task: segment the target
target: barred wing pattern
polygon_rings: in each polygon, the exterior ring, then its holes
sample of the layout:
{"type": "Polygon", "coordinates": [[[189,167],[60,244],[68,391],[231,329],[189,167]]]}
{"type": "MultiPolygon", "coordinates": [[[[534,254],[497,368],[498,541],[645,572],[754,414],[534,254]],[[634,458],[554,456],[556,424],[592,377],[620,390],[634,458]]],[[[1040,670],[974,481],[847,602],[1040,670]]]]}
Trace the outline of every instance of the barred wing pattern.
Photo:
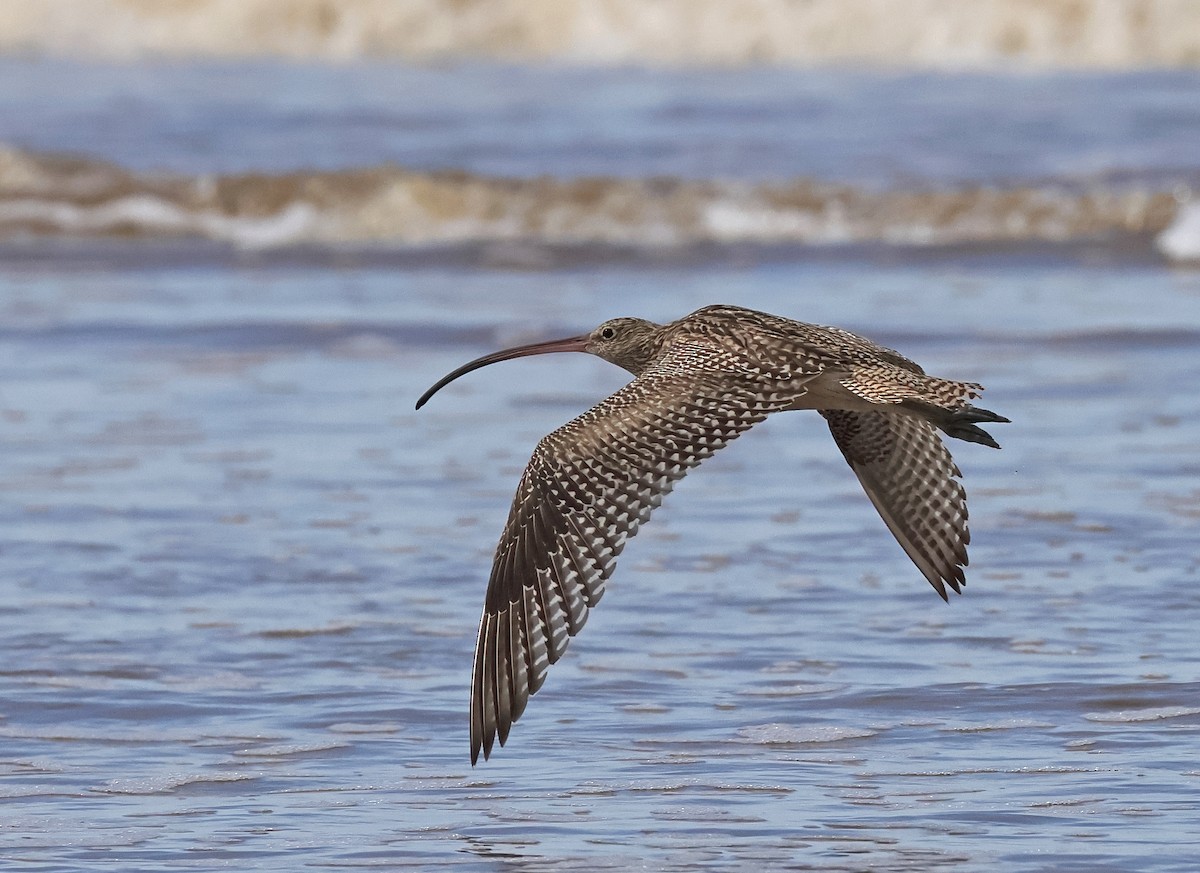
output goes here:
{"type": "Polygon", "coordinates": [[[778,396],[731,372],[679,372],[668,359],[659,363],[592,409],[542,439],[523,475],[495,556],[475,651],[470,709],[471,763],[490,755],[496,736],[503,746],[512,724],[522,713],[530,695],[539,690],[549,665],[556,662],[602,595],[623,546],[687,471],[774,411],[786,408],[796,392],[778,396]]]}
{"type": "Polygon", "coordinates": [[[966,547],[970,540],[965,492],[957,477],[962,475],[932,425],[904,412],[822,410],[833,437],[890,531],[942,598],[947,599],[946,585],[960,593],[965,580],[963,568],[968,562],[966,547]]]}

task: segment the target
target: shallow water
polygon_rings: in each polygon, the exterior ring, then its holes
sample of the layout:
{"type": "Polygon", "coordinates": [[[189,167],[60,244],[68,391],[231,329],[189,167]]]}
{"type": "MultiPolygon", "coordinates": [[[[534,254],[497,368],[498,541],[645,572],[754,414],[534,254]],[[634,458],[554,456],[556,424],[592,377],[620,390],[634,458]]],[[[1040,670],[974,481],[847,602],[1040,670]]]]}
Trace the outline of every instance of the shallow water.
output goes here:
{"type": "Polygon", "coordinates": [[[0,58],[0,141],[34,151],[80,152],[136,170],[221,173],[349,168],[394,162],[415,170],[457,170],[484,175],[727,178],[761,181],[804,177],[872,185],[1016,181],[1128,174],[1138,178],[1197,176],[1194,134],[1200,122],[1200,72],[1190,70],[1115,74],[990,75],[769,69],[676,72],[638,69],[536,68],[474,64],[421,68],[365,63],[324,66],[246,61],[112,65],[0,58]]]}
{"type": "MultiPolygon", "coordinates": [[[[1200,682],[1197,520],[1200,516],[1200,274],[1115,248],[957,251],[740,249],[646,259],[600,248],[578,258],[493,258],[452,251],[369,253],[320,248],[243,255],[197,243],[28,243],[16,238],[0,260],[0,855],[6,869],[464,869],[1192,871],[1200,854],[1200,682]],[[884,529],[815,414],[776,415],[687,478],[626,550],[605,598],[502,748],[484,765],[469,767],[466,710],[472,645],[492,553],[519,473],[538,438],[624,383],[623,372],[585,355],[515,361],[469,375],[414,413],[415,397],[450,368],[496,347],[577,332],[619,313],[666,321],[718,301],[854,329],[901,350],[937,374],[987,384],[986,405],[1014,420],[993,430],[1004,450],[956,444],[972,508],[972,559],[965,594],[943,605],[884,529]]],[[[194,157],[154,123],[155,162],[188,166],[194,157]]]]}
{"type": "Polygon", "coordinates": [[[6,269],[1,281],[4,444],[2,793],[4,858],[32,869],[71,869],[117,859],[124,870],[154,870],[184,859],[199,867],[404,866],[529,869],[810,867],[814,869],[1189,869],[1196,856],[1200,678],[1195,648],[1198,401],[1179,387],[1200,378],[1200,280],[1160,269],[1010,264],[763,264],[693,270],[590,269],[520,274],[444,268],[418,270],[207,267],[162,270],[6,269]],[[848,326],[900,347],[935,372],[986,382],[989,404],[1015,421],[996,431],[1004,451],[956,446],[971,500],[974,541],[967,593],[943,606],[875,518],[815,415],[779,416],[737,442],[685,482],[626,552],[608,595],[515,730],[508,746],[474,771],[467,765],[466,682],[488,563],[519,470],[536,438],[622,383],[614,368],[583,356],[515,362],[457,383],[415,414],[412,399],[452,365],[499,345],[584,327],[618,311],[668,319],[713,298],[848,326]]]}

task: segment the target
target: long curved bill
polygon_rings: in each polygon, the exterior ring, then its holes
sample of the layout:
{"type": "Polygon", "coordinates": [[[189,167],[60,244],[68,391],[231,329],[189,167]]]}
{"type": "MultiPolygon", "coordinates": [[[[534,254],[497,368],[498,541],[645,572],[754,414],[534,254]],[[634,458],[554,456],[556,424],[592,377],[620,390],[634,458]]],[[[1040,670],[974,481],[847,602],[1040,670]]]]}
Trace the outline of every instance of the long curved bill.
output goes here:
{"type": "Polygon", "coordinates": [[[426,391],[418,400],[415,408],[419,410],[434,394],[449,383],[470,372],[496,362],[525,356],[561,352],[585,352],[589,336],[585,334],[580,336],[520,346],[491,353],[464,364],[446,375],[426,391]]]}

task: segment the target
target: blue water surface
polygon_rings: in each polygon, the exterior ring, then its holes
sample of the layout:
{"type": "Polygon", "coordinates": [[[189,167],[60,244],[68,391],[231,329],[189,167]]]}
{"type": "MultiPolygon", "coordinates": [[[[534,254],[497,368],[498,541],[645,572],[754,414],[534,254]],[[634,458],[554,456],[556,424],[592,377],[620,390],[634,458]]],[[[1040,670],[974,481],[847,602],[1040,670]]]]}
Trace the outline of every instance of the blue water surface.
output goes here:
{"type": "Polygon", "coordinates": [[[1196,653],[1197,398],[1178,388],[1199,378],[1200,282],[1156,267],[833,263],[619,269],[605,266],[524,273],[473,268],[301,268],[222,265],[145,269],[21,267],[0,273],[3,504],[0,705],[0,854],[13,869],[236,867],[285,870],[366,866],[473,869],[854,869],[1189,870],[1196,856],[1200,670],[1196,653]],[[623,373],[585,355],[512,362],[457,382],[415,414],[414,397],[450,367],[500,345],[580,330],[619,312],[666,319],[716,299],[846,326],[899,346],[936,373],[987,383],[987,404],[1014,419],[994,429],[1005,449],[955,445],[971,500],[974,540],[966,594],[942,605],[875,516],[815,414],[783,414],[757,428],[688,478],[627,550],[604,601],[493,760],[472,770],[467,759],[466,692],[473,638],[492,550],[521,467],[537,438],[623,383],[623,373]]]}
{"type": "MultiPolygon", "coordinates": [[[[721,870],[1189,871],[1200,857],[1200,597],[1195,533],[1200,512],[1200,273],[1117,251],[728,250],[631,257],[615,251],[558,257],[512,250],[386,255],[319,250],[243,253],[187,244],[4,241],[0,259],[0,853],[5,870],[192,869],[721,870]],[[585,355],[515,361],[470,374],[415,413],[414,399],[453,366],[506,345],[578,333],[622,313],[665,321],[717,301],[850,328],[897,348],[940,376],[984,382],[1002,450],[955,443],[971,505],[971,561],[965,593],[943,604],[888,534],[815,413],[784,413],[757,427],[685,479],[624,553],[604,599],[492,761],[470,768],[466,708],[472,649],[494,546],[520,473],[538,439],[623,384],[624,372],[585,355]]],[[[0,142],[185,173],[400,164],[480,173],[771,178],[809,175],[869,186],[1053,178],[1172,178],[1196,172],[1196,73],[1005,77],[762,70],[723,72],[242,64],[110,66],[9,59],[0,64],[0,142]]]]}

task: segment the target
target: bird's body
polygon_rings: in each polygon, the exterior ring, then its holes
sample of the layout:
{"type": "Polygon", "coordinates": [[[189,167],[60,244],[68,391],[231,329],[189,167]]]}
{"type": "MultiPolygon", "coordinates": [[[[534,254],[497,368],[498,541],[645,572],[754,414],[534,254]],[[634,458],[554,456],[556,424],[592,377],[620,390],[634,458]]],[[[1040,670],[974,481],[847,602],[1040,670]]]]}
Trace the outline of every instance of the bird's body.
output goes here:
{"type": "Polygon", "coordinates": [[[889,529],[943,599],[947,586],[960,592],[969,538],[966,503],[957,468],[937,433],[999,447],[976,423],[1008,420],[970,404],[981,385],[929,377],[912,360],[855,334],[731,306],[709,306],[665,326],[630,318],[612,319],[584,336],[503,351],[472,361],[442,379],[419,400],[418,408],[446,383],[474,369],[510,357],[558,351],[587,351],[626,369],[636,377],[622,389],[540,440],[522,477],[495,556],[476,647],[471,698],[471,759],[489,755],[496,735],[504,744],[511,726],[600,597],[626,542],[685,473],[772,412],[815,408],[826,418],[835,440],[889,529]]]}

